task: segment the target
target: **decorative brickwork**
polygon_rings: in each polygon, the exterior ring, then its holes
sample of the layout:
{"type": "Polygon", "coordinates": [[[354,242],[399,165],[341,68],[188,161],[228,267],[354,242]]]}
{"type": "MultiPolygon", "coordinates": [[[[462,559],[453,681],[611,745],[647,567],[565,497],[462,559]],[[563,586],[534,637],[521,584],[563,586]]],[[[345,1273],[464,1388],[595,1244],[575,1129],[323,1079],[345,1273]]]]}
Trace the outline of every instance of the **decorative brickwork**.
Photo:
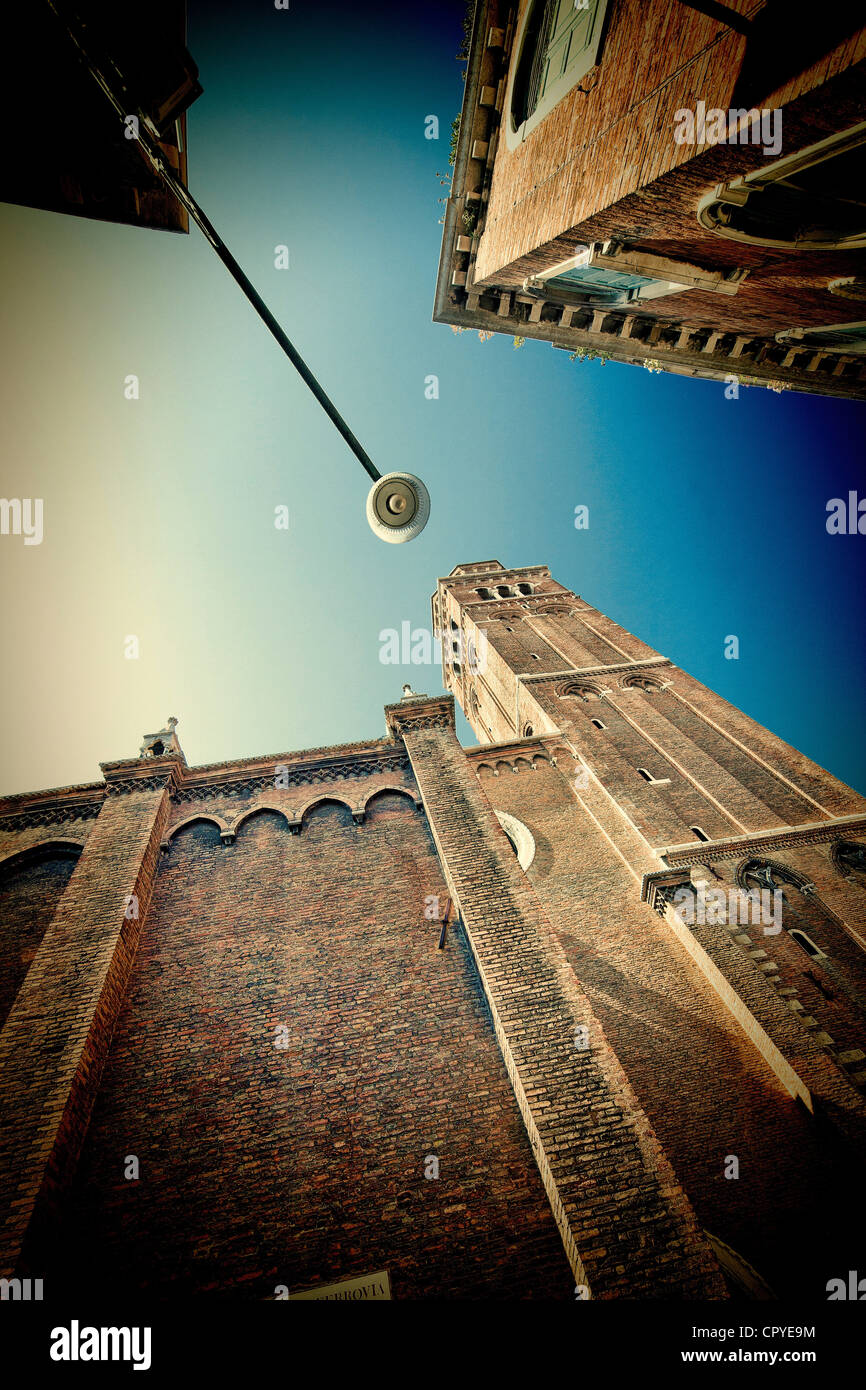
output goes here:
{"type": "Polygon", "coordinates": [[[866,1065],[866,855],[866,801],[534,565],[510,571],[492,561],[459,566],[436,586],[433,625],[488,642],[482,670],[445,658],[446,695],[405,694],[385,709],[386,739],[190,768],[169,725],[144,739],[139,757],[103,765],[103,782],[0,801],[0,1008],[0,1225],[3,1273],[167,1297],[206,1293],[259,1299],[387,1269],[395,1298],[575,1298],[727,1298],[744,1259],[777,1294],[823,1299],[827,1279],[860,1259],[866,1065]],[[772,917],[742,918],[738,899],[757,885],[780,892],[772,917]],[[456,696],[482,743],[463,751],[453,732],[456,696]]]}

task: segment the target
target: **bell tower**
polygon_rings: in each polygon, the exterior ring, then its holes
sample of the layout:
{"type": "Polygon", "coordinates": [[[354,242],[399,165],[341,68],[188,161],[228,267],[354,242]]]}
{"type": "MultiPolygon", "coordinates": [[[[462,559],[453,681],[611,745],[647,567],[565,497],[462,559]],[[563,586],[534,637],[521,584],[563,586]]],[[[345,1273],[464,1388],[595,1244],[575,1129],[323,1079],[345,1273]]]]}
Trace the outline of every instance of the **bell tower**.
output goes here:
{"type": "Polygon", "coordinates": [[[554,579],[545,565],[510,569],[491,561],[460,565],[439,581],[433,600],[433,626],[443,634],[443,677],[479,740],[465,755],[508,837],[525,845],[520,860],[566,955],[734,1286],[784,1290],[793,1270],[811,1257],[821,1269],[855,1254],[846,1225],[856,1185],[851,1165],[866,1140],[866,800],[554,579]],[[826,1122],[844,1134],[838,1171],[829,1179],[826,1122]],[[819,1214],[826,1199],[836,1203],[836,1216],[825,1223],[819,1214]]]}

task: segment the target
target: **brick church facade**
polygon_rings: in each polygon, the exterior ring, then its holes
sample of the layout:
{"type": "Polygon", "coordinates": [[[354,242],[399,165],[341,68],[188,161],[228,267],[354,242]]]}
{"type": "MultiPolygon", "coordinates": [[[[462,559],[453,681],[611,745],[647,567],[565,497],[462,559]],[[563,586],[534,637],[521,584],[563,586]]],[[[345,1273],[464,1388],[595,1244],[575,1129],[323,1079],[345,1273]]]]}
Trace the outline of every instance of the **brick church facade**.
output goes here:
{"type": "Polygon", "coordinates": [[[387,735],[367,742],[190,768],[171,721],[130,760],[102,765],[103,781],[0,801],[0,1276],[43,1280],[46,1301],[71,1287],[172,1299],[192,1294],[264,1300],[376,1277],[394,1298],[689,1299],[796,1297],[816,1301],[861,1260],[866,1036],[866,800],[687,675],[536,566],[508,571],[495,561],[461,565],[436,586],[432,627],[447,634],[444,695],[405,694],[385,711],[387,735]],[[464,750],[454,735],[455,696],[480,741],[464,750]],[[743,916],[738,905],[773,902],[780,916],[743,916]]]}

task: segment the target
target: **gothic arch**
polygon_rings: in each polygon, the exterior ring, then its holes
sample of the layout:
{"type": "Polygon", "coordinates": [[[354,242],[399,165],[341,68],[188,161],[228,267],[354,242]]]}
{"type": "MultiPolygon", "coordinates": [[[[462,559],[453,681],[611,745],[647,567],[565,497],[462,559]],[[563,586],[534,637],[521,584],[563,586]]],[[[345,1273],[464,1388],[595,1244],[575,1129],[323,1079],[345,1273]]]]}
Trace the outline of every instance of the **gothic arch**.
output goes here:
{"type": "Polygon", "coordinates": [[[229,828],[232,834],[236,836],[242,825],[251,818],[262,812],[269,812],[282,817],[288,827],[290,823],[289,814],[286,807],[266,801],[244,811],[238,816],[229,828]]]}
{"type": "Polygon", "coordinates": [[[410,802],[413,809],[417,809],[422,804],[418,796],[403,786],[389,785],[370,791],[360,804],[365,814],[369,806],[377,798],[388,794],[399,796],[410,802]]]}
{"type": "Polygon", "coordinates": [[[4,1024],[42,944],[76,867],[83,846],[70,840],[47,837],[37,843],[9,852],[0,862],[0,914],[3,926],[2,965],[0,972],[0,1030],[4,1024]]]}
{"type": "Polygon", "coordinates": [[[78,859],[84,847],[83,843],[67,839],[50,838],[31,845],[23,849],[15,850],[0,858],[0,875],[16,871],[20,868],[25,868],[53,858],[62,859],[78,859]]]}
{"type": "Polygon", "coordinates": [[[352,816],[354,813],[352,805],[343,797],[333,794],[314,796],[297,812],[297,822],[302,823],[307,822],[312,812],[320,806],[329,805],[336,805],[344,807],[352,816]]]}
{"type": "Polygon", "coordinates": [[[170,843],[182,830],[195,823],[210,823],[217,827],[221,835],[229,829],[227,822],[221,818],[209,813],[198,812],[190,815],[175,825],[167,832],[166,843],[170,843]]]}

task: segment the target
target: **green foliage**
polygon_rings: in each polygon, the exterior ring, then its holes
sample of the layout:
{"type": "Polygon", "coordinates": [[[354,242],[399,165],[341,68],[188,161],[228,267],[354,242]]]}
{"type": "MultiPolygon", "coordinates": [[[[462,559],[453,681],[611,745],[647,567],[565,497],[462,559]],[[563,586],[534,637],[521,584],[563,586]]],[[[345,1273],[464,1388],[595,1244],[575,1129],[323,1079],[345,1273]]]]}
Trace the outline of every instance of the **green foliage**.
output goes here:
{"type": "Polygon", "coordinates": [[[601,350],[581,348],[579,347],[574,352],[569,354],[569,360],[573,361],[599,360],[603,365],[609,358],[609,354],[601,350]]]}
{"type": "Polygon", "coordinates": [[[453,166],[455,162],[459,137],[461,122],[461,116],[459,113],[454,119],[451,125],[450,138],[449,164],[453,166]]]}
{"type": "Polygon", "coordinates": [[[469,57],[475,9],[475,0],[468,0],[462,20],[462,37],[456,57],[456,61],[467,61],[469,57]]]}

